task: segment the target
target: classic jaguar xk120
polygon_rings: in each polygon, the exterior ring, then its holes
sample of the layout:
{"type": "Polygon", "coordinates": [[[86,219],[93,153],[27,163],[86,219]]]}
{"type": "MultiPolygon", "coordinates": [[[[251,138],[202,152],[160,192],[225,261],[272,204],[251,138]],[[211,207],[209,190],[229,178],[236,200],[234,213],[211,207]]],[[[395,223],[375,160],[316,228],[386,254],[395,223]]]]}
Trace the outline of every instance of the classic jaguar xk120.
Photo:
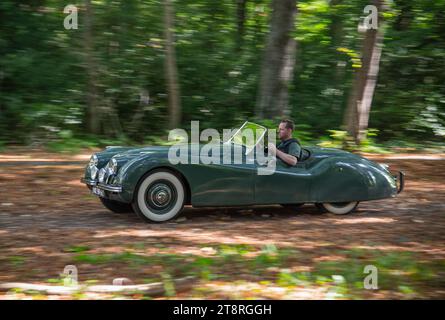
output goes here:
{"type": "MultiPolygon", "coordinates": [[[[86,184],[93,194],[97,195],[105,207],[114,212],[134,212],[145,221],[162,222],[176,217],[181,211],[184,205],[191,205],[195,207],[224,206],[240,206],[278,204],[285,206],[297,207],[305,203],[312,203],[322,210],[341,215],[354,211],[360,201],[374,200],[394,197],[403,190],[404,175],[401,171],[395,175],[391,174],[386,165],[373,162],[355,154],[340,150],[315,147],[304,148],[308,157],[300,160],[295,166],[289,166],[277,160],[274,173],[269,175],[258,175],[258,168],[267,165],[256,161],[242,161],[242,163],[216,163],[205,164],[200,161],[173,164],[169,159],[169,146],[137,148],[121,147],[108,147],[103,151],[92,155],[81,181],[86,184]]],[[[245,145],[239,135],[247,128],[267,129],[246,121],[229,140],[220,143],[221,151],[220,156],[224,157],[224,150],[240,151],[244,160],[254,157],[251,146],[245,145]]],[[[264,146],[265,134],[258,136],[254,147],[264,146]]]]}

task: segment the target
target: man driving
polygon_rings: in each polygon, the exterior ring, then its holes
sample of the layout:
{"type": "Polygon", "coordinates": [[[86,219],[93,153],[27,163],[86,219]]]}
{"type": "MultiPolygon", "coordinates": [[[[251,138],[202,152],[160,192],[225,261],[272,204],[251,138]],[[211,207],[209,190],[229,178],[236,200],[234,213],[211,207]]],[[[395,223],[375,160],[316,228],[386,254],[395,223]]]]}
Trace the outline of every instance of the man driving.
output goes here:
{"type": "Polygon", "coordinates": [[[280,122],[278,129],[278,136],[281,142],[277,147],[269,142],[268,148],[268,152],[272,155],[274,155],[290,166],[294,166],[300,160],[302,149],[297,139],[292,138],[292,133],[294,128],[294,124],[292,120],[285,119],[280,122]]]}

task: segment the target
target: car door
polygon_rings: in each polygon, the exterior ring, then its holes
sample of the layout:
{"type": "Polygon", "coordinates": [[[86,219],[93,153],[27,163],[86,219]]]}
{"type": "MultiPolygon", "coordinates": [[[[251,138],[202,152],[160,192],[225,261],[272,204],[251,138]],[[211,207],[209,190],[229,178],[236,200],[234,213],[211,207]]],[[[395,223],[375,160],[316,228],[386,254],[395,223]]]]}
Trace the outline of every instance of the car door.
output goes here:
{"type": "Polygon", "coordinates": [[[254,204],[254,176],[256,172],[256,166],[254,162],[246,161],[246,156],[243,149],[239,150],[242,157],[241,163],[237,163],[232,159],[236,148],[241,148],[243,146],[231,145],[232,158],[224,163],[223,158],[228,149],[221,148],[221,160],[219,164],[202,164],[188,165],[186,171],[186,175],[191,177],[190,181],[191,193],[191,201],[194,206],[226,206],[247,205],[254,204]]]}
{"type": "Polygon", "coordinates": [[[305,202],[309,200],[311,184],[311,177],[310,173],[306,168],[305,163],[298,163],[294,166],[289,166],[277,158],[275,172],[270,175],[261,175],[255,174],[254,179],[254,196],[256,204],[274,204],[297,203],[305,202]]]}

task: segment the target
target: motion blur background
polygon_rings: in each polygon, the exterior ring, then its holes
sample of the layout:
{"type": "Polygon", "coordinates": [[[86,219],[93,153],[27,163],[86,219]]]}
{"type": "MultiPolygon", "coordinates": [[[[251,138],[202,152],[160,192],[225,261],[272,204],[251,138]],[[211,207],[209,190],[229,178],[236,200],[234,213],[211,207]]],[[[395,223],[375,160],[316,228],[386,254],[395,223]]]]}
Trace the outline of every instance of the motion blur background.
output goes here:
{"type": "Polygon", "coordinates": [[[191,120],[201,120],[201,127],[228,128],[237,126],[245,119],[255,120],[272,127],[276,126],[275,118],[290,117],[296,121],[298,137],[304,141],[342,147],[352,145],[364,149],[399,147],[418,148],[443,146],[445,131],[445,0],[395,0],[391,1],[331,0],[192,0],[170,1],[147,0],[61,1],[43,0],[23,1],[1,0],[0,5],[0,147],[11,144],[42,146],[55,150],[71,149],[117,143],[160,143],[166,136],[169,128],[178,127],[189,128],[191,120]],[[359,25],[367,14],[362,11],[369,3],[379,8],[379,30],[360,30],[359,25]],[[71,4],[78,8],[78,29],[64,29],[64,7],[71,4]],[[371,89],[371,98],[362,97],[367,87],[371,89]],[[372,66],[377,66],[377,73],[368,72],[372,66]],[[373,91],[373,79],[378,80],[373,91]]]}
{"type": "Polygon", "coordinates": [[[111,284],[114,278],[126,277],[136,284],[155,283],[166,291],[131,295],[135,299],[182,297],[234,299],[344,299],[371,298],[376,299],[445,298],[445,142],[445,0],[96,0],[0,0],[0,231],[0,299],[80,299],[117,298],[113,293],[102,296],[88,293],[47,295],[46,288],[24,291],[12,285],[13,290],[3,290],[6,282],[25,282],[33,284],[64,285],[62,270],[68,265],[76,265],[81,283],[111,284]],[[79,180],[91,154],[107,145],[135,145],[166,144],[169,128],[190,129],[191,120],[200,120],[200,128],[235,128],[247,119],[273,128],[285,117],[296,121],[295,136],[306,145],[315,144],[360,152],[373,161],[388,163],[391,169],[406,172],[405,190],[395,198],[361,203],[357,213],[346,216],[321,215],[312,203],[296,209],[273,206],[246,208],[186,208],[179,218],[162,224],[145,224],[133,214],[111,214],[79,180]],[[364,290],[365,265],[378,267],[378,290],[364,290]],[[194,279],[183,293],[171,283],[190,275],[194,279]],[[370,19],[369,4],[378,10],[378,21],[370,19]],[[65,29],[73,24],[77,7],[78,28],[65,29]],[[365,21],[376,24],[377,29],[366,28],[365,21]],[[71,13],[63,11],[70,4],[71,13]]]}

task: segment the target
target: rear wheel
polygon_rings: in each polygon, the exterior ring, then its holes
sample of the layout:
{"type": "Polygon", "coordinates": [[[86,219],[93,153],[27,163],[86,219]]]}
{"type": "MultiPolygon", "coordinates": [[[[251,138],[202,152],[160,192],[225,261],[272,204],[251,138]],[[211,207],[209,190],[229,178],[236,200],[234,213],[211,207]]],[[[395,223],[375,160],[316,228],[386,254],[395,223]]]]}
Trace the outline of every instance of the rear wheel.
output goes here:
{"type": "Polygon", "coordinates": [[[319,210],[323,212],[329,212],[338,215],[343,215],[348,214],[354,211],[357,207],[359,203],[360,202],[338,202],[336,203],[317,203],[316,205],[319,210]]]}
{"type": "Polygon", "coordinates": [[[134,200],[132,204],[134,210],[140,218],[147,222],[163,222],[175,218],[181,211],[183,207],[185,199],[185,188],[180,178],[172,172],[165,170],[155,170],[143,178],[136,190],[134,200]]]}
{"type": "Polygon", "coordinates": [[[124,203],[104,198],[100,197],[99,198],[100,200],[105,207],[111,211],[115,213],[129,213],[133,212],[133,208],[132,208],[131,204],[124,203]]]}

